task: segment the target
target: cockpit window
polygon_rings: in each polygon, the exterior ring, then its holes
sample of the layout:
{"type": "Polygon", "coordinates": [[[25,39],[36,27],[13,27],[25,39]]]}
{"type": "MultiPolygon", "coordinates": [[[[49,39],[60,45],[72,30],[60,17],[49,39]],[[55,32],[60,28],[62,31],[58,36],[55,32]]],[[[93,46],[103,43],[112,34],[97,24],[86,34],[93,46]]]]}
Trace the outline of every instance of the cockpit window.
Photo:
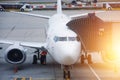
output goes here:
{"type": "Polygon", "coordinates": [[[59,41],[67,41],[67,37],[59,37],[59,41]]]}
{"type": "Polygon", "coordinates": [[[67,37],[59,37],[55,36],[54,39],[55,42],[60,41],[67,41],[67,37]]]}
{"type": "Polygon", "coordinates": [[[68,41],[76,41],[76,37],[68,37],[68,41]]]}
{"type": "Polygon", "coordinates": [[[56,42],[58,41],[58,37],[56,35],[54,38],[55,43],[56,42]]]}
{"type": "Polygon", "coordinates": [[[78,37],[61,37],[55,36],[54,39],[55,42],[62,41],[79,41],[78,37]]]}

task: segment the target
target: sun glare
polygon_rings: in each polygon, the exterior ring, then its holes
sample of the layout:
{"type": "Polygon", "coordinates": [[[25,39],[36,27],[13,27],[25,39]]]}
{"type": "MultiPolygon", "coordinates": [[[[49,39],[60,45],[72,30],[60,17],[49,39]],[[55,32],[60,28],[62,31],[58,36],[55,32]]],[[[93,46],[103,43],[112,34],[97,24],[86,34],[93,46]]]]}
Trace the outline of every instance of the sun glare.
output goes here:
{"type": "Polygon", "coordinates": [[[114,53],[112,54],[115,54],[117,59],[119,59],[120,61],[120,44],[117,44],[113,46],[113,51],[114,53]]]}
{"type": "Polygon", "coordinates": [[[107,49],[109,50],[105,53],[104,58],[105,61],[110,62],[116,63],[120,62],[120,45],[118,44],[115,45],[111,48],[113,49],[107,49]]]}

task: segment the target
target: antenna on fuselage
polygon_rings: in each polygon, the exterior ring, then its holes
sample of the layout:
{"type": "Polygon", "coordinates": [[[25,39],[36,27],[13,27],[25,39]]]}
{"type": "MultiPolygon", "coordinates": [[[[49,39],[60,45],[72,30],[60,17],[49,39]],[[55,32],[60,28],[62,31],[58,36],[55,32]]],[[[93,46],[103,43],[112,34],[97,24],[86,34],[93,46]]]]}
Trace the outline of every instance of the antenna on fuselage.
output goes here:
{"type": "Polygon", "coordinates": [[[61,0],[57,0],[57,13],[60,14],[62,13],[62,7],[61,0]]]}

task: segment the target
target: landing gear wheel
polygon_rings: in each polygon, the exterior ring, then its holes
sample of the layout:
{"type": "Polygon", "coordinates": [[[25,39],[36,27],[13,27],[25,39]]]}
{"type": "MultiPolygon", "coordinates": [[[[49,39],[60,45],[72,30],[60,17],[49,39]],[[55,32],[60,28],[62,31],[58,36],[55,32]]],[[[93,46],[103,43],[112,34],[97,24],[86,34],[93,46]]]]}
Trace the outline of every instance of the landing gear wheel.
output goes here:
{"type": "Polygon", "coordinates": [[[41,55],[40,62],[41,60],[41,64],[45,65],[46,63],[46,55],[41,55]]]}
{"type": "Polygon", "coordinates": [[[35,54],[33,57],[33,63],[31,64],[37,64],[37,56],[35,54]]]}
{"type": "Polygon", "coordinates": [[[92,62],[92,58],[90,54],[89,53],[87,60],[88,60],[88,64],[91,64],[92,62]]]}
{"type": "Polygon", "coordinates": [[[81,64],[84,64],[84,55],[81,55],[81,64]]]}
{"type": "Polygon", "coordinates": [[[64,73],[64,79],[66,80],[70,80],[70,71],[64,71],[63,75],[64,73]]]}

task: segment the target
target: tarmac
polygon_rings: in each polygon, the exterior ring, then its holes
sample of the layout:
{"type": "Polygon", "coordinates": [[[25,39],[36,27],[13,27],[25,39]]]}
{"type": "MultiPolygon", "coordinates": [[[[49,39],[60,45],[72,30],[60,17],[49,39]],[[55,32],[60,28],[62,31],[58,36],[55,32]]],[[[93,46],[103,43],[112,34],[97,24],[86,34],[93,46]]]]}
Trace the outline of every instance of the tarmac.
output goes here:
{"type": "MultiPolygon", "coordinates": [[[[29,48],[28,48],[26,61],[22,64],[18,66],[18,72],[15,72],[14,69],[15,66],[12,65],[7,63],[4,59],[4,53],[5,49],[10,45],[0,44],[0,47],[4,47],[2,48],[4,49],[0,50],[0,80],[64,80],[63,77],[63,72],[61,68],[61,65],[55,62],[50,55],[47,55],[47,64],[45,65],[40,65],[38,60],[38,64],[33,65],[32,62],[32,58],[34,54],[33,52],[36,50],[29,48]]],[[[49,25],[47,23],[48,20],[34,17],[23,15],[13,13],[9,12],[0,12],[0,39],[11,40],[35,42],[44,42],[46,38],[45,35],[45,26],[49,25]]],[[[120,80],[120,65],[118,64],[105,62],[95,54],[92,55],[94,55],[94,59],[93,64],[87,64],[87,62],[84,64],[80,64],[80,60],[79,62],[72,66],[71,73],[71,80],[120,80]]],[[[68,10],[63,12],[67,14],[68,15],[77,14],[79,13],[92,12],[94,11],[88,10],[82,10],[76,11],[78,10],[70,11],[68,10]]],[[[47,15],[51,15],[55,13],[55,11],[51,11],[50,10],[46,11],[35,11],[29,12],[43,15],[41,14],[47,15]]]]}

